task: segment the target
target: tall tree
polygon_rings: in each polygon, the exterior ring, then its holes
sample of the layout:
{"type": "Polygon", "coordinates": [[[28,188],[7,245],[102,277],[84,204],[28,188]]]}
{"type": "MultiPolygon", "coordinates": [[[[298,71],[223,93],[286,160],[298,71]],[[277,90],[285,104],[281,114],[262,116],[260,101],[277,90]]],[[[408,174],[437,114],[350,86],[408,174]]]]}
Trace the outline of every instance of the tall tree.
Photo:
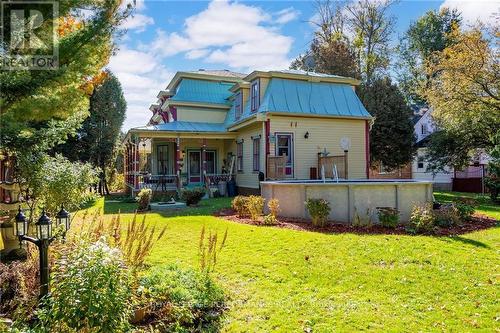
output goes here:
{"type": "MultiPolygon", "coordinates": [[[[59,6],[58,16],[53,19],[47,19],[42,27],[37,30],[37,34],[51,33],[56,20],[59,26],[56,41],[59,51],[59,66],[50,70],[20,70],[0,72],[0,140],[2,148],[15,151],[33,147],[46,150],[66,137],[69,133],[73,132],[87,115],[89,99],[95,77],[107,63],[113,50],[113,39],[122,20],[128,15],[130,8],[121,6],[121,0],[76,0],[58,2],[59,6]],[[54,138],[54,140],[44,140],[44,134],[54,138]]],[[[5,45],[0,45],[0,55],[2,63],[12,57],[5,45]]]]}
{"type": "Polygon", "coordinates": [[[355,51],[360,71],[364,82],[369,85],[376,79],[377,75],[382,74],[389,67],[390,59],[390,49],[389,45],[391,37],[394,31],[395,18],[389,14],[389,8],[395,2],[391,0],[374,1],[370,0],[358,0],[346,5],[345,10],[346,14],[346,18],[349,34],[353,36],[351,41],[355,51]]]}
{"type": "MultiPolygon", "coordinates": [[[[427,67],[427,74],[431,79],[427,88],[421,92],[434,110],[433,117],[439,127],[446,132],[446,136],[456,138],[460,144],[454,152],[450,151],[447,156],[442,156],[442,164],[447,160],[456,167],[462,167],[468,165],[471,156],[477,148],[489,150],[494,147],[494,138],[500,127],[500,61],[498,45],[492,47],[493,41],[487,38],[481,26],[467,31],[452,30],[450,37],[457,41],[440,52],[435,52],[427,67]]],[[[491,34],[497,44],[500,37],[497,26],[491,34]]]]}
{"type": "Polygon", "coordinates": [[[405,165],[412,160],[415,152],[415,138],[413,129],[413,125],[411,121],[412,111],[407,105],[402,94],[396,85],[392,83],[390,79],[386,77],[385,78],[374,80],[371,85],[365,85],[360,88],[360,97],[370,114],[376,118],[370,133],[370,144],[371,162],[376,163],[381,162],[387,169],[394,169],[405,165]]]}
{"type": "Polygon", "coordinates": [[[460,27],[461,19],[460,13],[456,10],[452,10],[445,8],[438,11],[429,11],[415,22],[411,24],[409,28],[405,33],[402,42],[398,48],[399,53],[397,71],[399,84],[408,102],[418,105],[426,105],[425,97],[421,94],[420,90],[428,86],[431,79],[425,69],[426,62],[432,61],[432,56],[434,52],[439,52],[452,45],[455,41],[451,32],[460,27]]]}
{"type": "Polygon", "coordinates": [[[58,149],[71,159],[85,162],[89,162],[101,169],[99,190],[101,194],[108,193],[106,171],[116,158],[118,142],[122,125],[125,118],[126,107],[126,103],[119,80],[110,72],[104,72],[102,83],[96,86],[90,98],[90,115],[83,123],[76,136],[70,139],[66,144],[58,149]]]}

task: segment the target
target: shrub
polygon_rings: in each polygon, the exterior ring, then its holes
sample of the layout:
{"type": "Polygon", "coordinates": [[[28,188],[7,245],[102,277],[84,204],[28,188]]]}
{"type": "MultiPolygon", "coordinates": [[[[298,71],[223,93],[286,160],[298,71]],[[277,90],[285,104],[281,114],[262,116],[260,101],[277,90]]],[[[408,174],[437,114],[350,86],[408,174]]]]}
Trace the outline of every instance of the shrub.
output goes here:
{"type": "Polygon", "coordinates": [[[264,206],[265,199],[260,196],[252,195],[247,198],[246,207],[252,220],[254,221],[258,221],[259,217],[262,215],[264,206]]]}
{"type": "Polygon", "coordinates": [[[433,210],[433,203],[427,203],[422,205],[415,205],[412,210],[409,223],[408,230],[414,233],[423,233],[432,231],[434,228],[435,218],[433,210]]]}
{"type": "Polygon", "coordinates": [[[136,198],[136,199],[138,203],[138,211],[144,211],[149,210],[152,197],[152,190],[150,189],[146,189],[146,188],[141,190],[136,198]]]}
{"type": "Polygon", "coordinates": [[[82,227],[72,228],[67,238],[69,242],[75,242],[81,239],[91,242],[97,241],[104,236],[109,244],[121,250],[125,263],[135,271],[143,267],[145,259],[150,253],[155,243],[165,236],[166,226],[157,232],[156,226],[152,226],[146,222],[147,215],[142,215],[142,221],[138,221],[138,215],[134,214],[132,221],[128,223],[125,229],[121,223],[121,214],[114,215],[109,219],[104,219],[101,211],[97,210],[92,214],[87,213],[76,221],[82,227]]]}
{"type": "Polygon", "coordinates": [[[130,316],[131,294],[129,276],[125,268],[121,253],[118,249],[112,248],[102,239],[94,243],[80,242],[67,247],[60,258],[56,262],[52,276],[52,292],[50,297],[44,300],[45,304],[37,313],[44,330],[55,332],[66,332],[70,329],[78,331],[93,332],[125,332],[129,327],[128,320],[130,316]]]}
{"type": "Polygon", "coordinates": [[[277,217],[280,211],[279,202],[279,200],[274,198],[272,199],[270,199],[268,203],[269,213],[271,215],[275,218],[277,217]]]}
{"type": "Polygon", "coordinates": [[[266,225],[276,225],[278,222],[275,216],[276,215],[269,214],[267,215],[265,215],[263,219],[263,224],[266,225]]]}
{"type": "Polygon", "coordinates": [[[198,188],[188,189],[182,189],[180,197],[182,201],[183,201],[189,206],[198,204],[205,194],[205,190],[203,188],[199,187],[198,188]]]}
{"type": "Polygon", "coordinates": [[[448,228],[455,225],[459,224],[461,220],[458,209],[455,204],[444,204],[439,209],[434,211],[435,217],[435,225],[444,228],[448,228]]]}
{"type": "Polygon", "coordinates": [[[464,202],[457,202],[456,201],[455,206],[458,211],[458,214],[461,220],[463,221],[470,220],[471,216],[474,214],[475,210],[475,208],[471,205],[464,202]]]}
{"type": "MultiPolygon", "coordinates": [[[[0,263],[0,313],[16,321],[22,322],[26,322],[33,319],[33,312],[38,304],[39,280],[38,274],[39,268],[38,259],[38,252],[34,245],[28,245],[27,252],[27,259],[23,261],[14,261],[7,264],[0,263]]],[[[0,332],[2,331],[0,326],[0,332]]]]}
{"type": "Polygon", "coordinates": [[[394,228],[399,224],[400,218],[400,214],[398,210],[394,208],[390,207],[381,207],[377,208],[379,220],[382,226],[390,228],[394,228]]]}
{"type": "Polygon", "coordinates": [[[221,317],[225,308],[224,292],[212,279],[209,275],[190,270],[183,270],[173,265],[155,267],[139,280],[139,307],[146,309],[146,314],[142,322],[151,324],[153,330],[161,332],[211,332],[218,331],[221,317]]]}
{"type": "Polygon", "coordinates": [[[248,208],[247,210],[247,205],[248,197],[239,195],[235,197],[232,201],[232,207],[237,213],[239,217],[244,217],[249,215],[248,208]]]}
{"type": "Polygon", "coordinates": [[[323,199],[308,199],[306,202],[306,207],[312,219],[312,224],[315,226],[324,226],[330,213],[331,209],[329,205],[329,202],[323,199]]]}

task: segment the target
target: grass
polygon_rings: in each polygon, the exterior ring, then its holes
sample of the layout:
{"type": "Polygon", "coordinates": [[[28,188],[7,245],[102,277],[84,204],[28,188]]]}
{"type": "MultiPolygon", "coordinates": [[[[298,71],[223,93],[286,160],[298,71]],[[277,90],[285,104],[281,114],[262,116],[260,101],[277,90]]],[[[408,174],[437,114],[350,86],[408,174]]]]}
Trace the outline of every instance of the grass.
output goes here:
{"type": "Polygon", "coordinates": [[[488,216],[497,219],[495,220],[500,220],[500,206],[492,202],[489,196],[472,193],[458,192],[435,192],[434,195],[436,200],[443,203],[450,202],[459,197],[475,198],[479,204],[479,206],[475,208],[477,212],[488,216]]]}
{"type": "MultiPolygon", "coordinates": [[[[154,213],[148,214],[148,222],[168,227],[166,238],[156,245],[147,262],[152,265],[172,263],[187,267],[197,267],[197,245],[202,227],[221,233],[228,229],[227,245],[219,257],[214,275],[229,293],[230,301],[223,332],[320,332],[368,330],[372,331],[493,331],[498,328],[500,309],[498,305],[500,274],[498,255],[500,248],[500,227],[457,237],[441,237],[384,235],[324,234],[238,224],[207,215],[228,203],[228,199],[204,200],[200,206],[182,212],[192,215],[171,217],[154,213]]],[[[104,203],[105,211],[133,211],[133,204],[104,203]]],[[[123,220],[127,221],[133,215],[124,213],[123,220]]]]}

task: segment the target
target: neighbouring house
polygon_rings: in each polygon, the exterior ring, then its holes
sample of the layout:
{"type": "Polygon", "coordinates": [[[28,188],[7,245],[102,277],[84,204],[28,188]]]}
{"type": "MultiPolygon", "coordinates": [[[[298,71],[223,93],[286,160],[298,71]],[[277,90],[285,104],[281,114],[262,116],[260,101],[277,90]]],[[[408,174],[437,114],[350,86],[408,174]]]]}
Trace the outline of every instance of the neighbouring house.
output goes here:
{"type": "Polygon", "coordinates": [[[448,167],[444,170],[434,174],[431,172],[427,171],[428,164],[426,157],[427,146],[432,134],[437,130],[437,128],[432,118],[433,108],[421,108],[415,116],[414,123],[415,134],[417,138],[417,153],[411,164],[411,170],[412,178],[418,180],[430,180],[434,182],[434,189],[439,190],[481,193],[485,191],[484,184],[484,177],[487,171],[487,165],[490,158],[484,151],[478,150],[472,159],[470,166],[463,170],[456,170],[452,167],[448,167]]]}
{"type": "Polygon", "coordinates": [[[158,191],[166,191],[187,186],[209,186],[235,178],[239,193],[258,193],[261,179],[315,179],[323,176],[356,179],[369,178],[369,129],[373,119],[362,104],[355,92],[355,87],[360,81],[350,78],[292,70],[278,71],[255,71],[247,75],[224,70],[215,71],[201,70],[191,72],[178,72],[165,89],[158,93],[158,102],[149,107],[153,114],[147,125],[130,129],[125,138],[125,173],[127,185],[134,192],[146,187],[158,191]],[[149,157],[140,156],[149,153],[149,157]]]}

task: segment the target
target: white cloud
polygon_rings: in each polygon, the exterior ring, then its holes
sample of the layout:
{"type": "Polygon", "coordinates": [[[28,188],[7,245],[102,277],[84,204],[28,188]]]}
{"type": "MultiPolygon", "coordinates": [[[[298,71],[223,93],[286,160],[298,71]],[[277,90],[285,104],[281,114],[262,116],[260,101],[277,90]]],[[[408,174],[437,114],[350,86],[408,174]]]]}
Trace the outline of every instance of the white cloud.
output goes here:
{"type": "Polygon", "coordinates": [[[131,30],[135,30],[136,32],[140,32],[144,31],[147,26],[150,25],[154,24],[154,19],[151,17],[141,14],[134,14],[133,16],[129,16],[121,25],[120,27],[123,29],[131,30]]]}
{"type": "Polygon", "coordinates": [[[132,127],[143,126],[147,123],[151,115],[149,109],[149,105],[157,101],[156,96],[159,90],[165,88],[167,84],[173,76],[173,73],[169,71],[161,64],[161,60],[149,53],[122,47],[111,59],[108,67],[118,78],[122,86],[127,104],[127,117],[123,126],[124,131],[132,127]]]}
{"type": "Polygon", "coordinates": [[[186,54],[186,58],[189,59],[193,60],[194,59],[198,59],[206,56],[209,54],[209,50],[205,49],[197,49],[189,51],[186,54]]]}
{"type": "MultiPolygon", "coordinates": [[[[211,63],[217,63],[226,64],[235,69],[264,69],[271,68],[280,69],[288,66],[290,60],[287,56],[291,48],[293,40],[291,37],[280,34],[278,27],[272,23],[273,17],[258,7],[223,0],[210,2],[207,9],[186,19],[184,23],[184,31],[180,33],[175,32],[168,34],[160,29],[157,33],[157,37],[149,48],[166,56],[170,56],[181,53],[186,53],[186,57],[193,59],[200,56],[200,50],[209,55],[205,61],[211,63]]],[[[282,22],[286,22],[292,19],[297,13],[289,8],[281,12],[278,18],[282,22]]]]}
{"type": "Polygon", "coordinates": [[[301,12],[297,10],[292,7],[288,7],[276,13],[277,18],[276,16],[275,22],[279,24],[285,24],[296,19],[297,19],[301,12]]]}
{"type": "Polygon", "coordinates": [[[461,12],[464,23],[469,24],[475,24],[479,20],[484,23],[488,23],[493,24],[495,20],[493,14],[500,15],[500,2],[497,0],[484,0],[464,1],[450,0],[446,0],[441,4],[440,8],[444,8],[457,9],[461,12]]]}

